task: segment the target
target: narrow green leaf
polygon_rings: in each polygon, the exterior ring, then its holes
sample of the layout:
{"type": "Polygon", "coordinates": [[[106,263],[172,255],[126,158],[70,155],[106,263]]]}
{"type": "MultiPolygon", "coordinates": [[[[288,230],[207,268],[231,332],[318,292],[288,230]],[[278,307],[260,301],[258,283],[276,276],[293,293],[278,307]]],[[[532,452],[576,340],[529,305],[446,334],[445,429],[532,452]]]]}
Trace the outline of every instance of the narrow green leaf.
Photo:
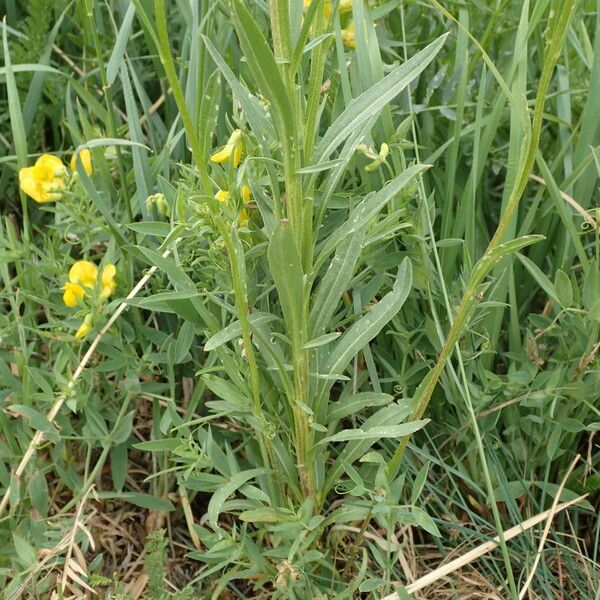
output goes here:
{"type": "Polygon", "coordinates": [[[281,133],[285,134],[294,131],[294,118],[286,87],[280,75],[279,69],[272,51],[259,27],[244,3],[239,0],[233,0],[233,20],[247,61],[251,72],[257,80],[262,93],[268,98],[273,107],[275,115],[282,125],[281,133]]]}
{"type": "Polygon", "coordinates": [[[424,419],[396,425],[382,426],[374,427],[367,429],[350,429],[341,431],[331,436],[322,439],[319,443],[322,444],[346,441],[367,440],[376,440],[388,438],[396,438],[411,434],[417,431],[426,425],[430,419],[424,419]]]}
{"type": "Polygon", "coordinates": [[[379,302],[355,323],[342,337],[332,351],[326,364],[325,373],[341,373],[356,354],[378,334],[382,329],[398,312],[407,298],[412,286],[412,266],[409,259],[405,258],[400,265],[397,277],[392,290],[379,302]]]}
{"type": "Polygon", "coordinates": [[[216,529],[218,525],[217,520],[223,505],[229,496],[250,480],[255,478],[260,475],[264,474],[265,469],[251,469],[233,475],[228,483],[224,484],[220,489],[215,492],[211,498],[207,509],[206,516],[209,523],[216,529]]]}
{"type": "Polygon", "coordinates": [[[294,237],[290,221],[284,220],[279,223],[274,232],[268,250],[268,256],[272,274],[278,293],[289,336],[293,344],[300,342],[303,325],[304,278],[299,254],[294,237]]]}
{"type": "Polygon", "coordinates": [[[313,296],[314,300],[309,315],[309,330],[312,335],[319,335],[329,325],[331,318],[335,312],[343,293],[347,290],[360,257],[366,230],[363,226],[355,234],[348,237],[340,243],[326,273],[313,296]]]}
{"type": "Polygon", "coordinates": [[[118,32],[112,52],[106,68],[107,74],[108,84],[112,85],[116,78],[131,34],[133,19],[135,15],[135,4],[131,3],[128,7],[118,32]]]}
{"type": "Polygon", "coordinates": [[[328,159],[332,154],[348,137],[352,132],[360,128],[364,122],[377,113],[421,74],[424,69],[430,64],[442,47],[448,34],[444,34],[390,73],[364,93],[350,102],[346,108],[327,131],[316,147],[314,163],[318,164],[328,159]]]}
{"type": "Polygon", "coordinates": [[[374,406],[381,406],[393,403],[394,399],[391,395],[381,393],[369,392],[365,392],[352,395],[344,396],[337,401],[330,404],[327,418],[327,422],[335,422],[355,414],[366,408],[374,406]]]}

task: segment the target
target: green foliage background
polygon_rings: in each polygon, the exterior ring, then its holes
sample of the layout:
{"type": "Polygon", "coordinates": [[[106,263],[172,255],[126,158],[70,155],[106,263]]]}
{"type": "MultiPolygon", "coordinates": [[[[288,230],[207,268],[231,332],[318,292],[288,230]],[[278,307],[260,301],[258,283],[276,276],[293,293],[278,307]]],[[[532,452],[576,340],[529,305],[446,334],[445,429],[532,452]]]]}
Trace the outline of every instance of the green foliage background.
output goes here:
{"type": "MultiPolygon", "coordinates": [[[[135,510],[169,525],[169,549],[187,569],[167,571],[161,535],[153,533],[147,547],[148,595],[158,598],[163,574],[187,597],[382,598],[408,583],[399,553],[412,552],[423,573],[432,569],[420,544],[430,544],[442,558],[453,549],[473,546],[550,507],[563,483],[562,501],[589,492],[587,500],[557,517],[531,587],[537,597],[598,598],[598,430],[600,422],[600,221],[597,201],[600,81],[600,7],[598,2],[483,0],[468,2],[374,0],[337,3],[286,1],[83,0],[47,2],[3,0],[3,64],[0,70],[0,296],[0,490],[5,497],[0,523],[0,574],[7,596],[49,597],[54,589],[76,594],[89,584],[103,594],[126,597],[117,557],[93,545],[94,517],[135,510]],[[68,160],[82,145],[92,150],[94,174],[79,173],[60,202],[38,205],[18,192],[18,171],[46,152],[68,160]],[[68,309],[60,299],[70,266],[79,259],[117,264],[118,290],[109,302],[93,306],[94,331],[84,341],[73,336],[90,308],[68,309]],[[150,268],[156,269],[101,339],[76,384],[69,383],[91,342],[150,268]],[[236,128],[243,134],[244,156],[239,168],[209,161],[236,128]],[[20,477],[15,475],[36,433],[44,435],[20,477]],[[218,188],[231,192],[228,204],[213,199],[218,188]],[[342,40],[352,21],[355,48],[342,40]],[[251,203],[244,206],[241,186],[250,186],[251,203]],[[58,398],[61,410],[47,419],[58,398]]],[[[536,555],[540,532],[528,532],[476,564],[480,576],[505,597],[517,597],[536,555]]],[[[142,553],[146,535],[138,531],[134,551],[142,553]]]]}

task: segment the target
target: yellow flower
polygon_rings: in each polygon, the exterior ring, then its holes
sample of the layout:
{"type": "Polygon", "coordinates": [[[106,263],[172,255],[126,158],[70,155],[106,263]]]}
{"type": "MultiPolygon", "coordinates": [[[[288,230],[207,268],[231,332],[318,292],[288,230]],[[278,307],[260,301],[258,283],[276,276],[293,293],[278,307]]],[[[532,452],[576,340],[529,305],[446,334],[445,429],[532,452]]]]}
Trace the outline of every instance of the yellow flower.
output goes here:
{"type": "Polygon", "coordinates": [[[230,197],[230,193],[228,191],[222,190],[218,190],[214,197],[217,200],[224,203],[228,203],[230,197]]]}
{"type": "Polygon", "coordinates": [[[82,149],[77,156],[77,154],[73,154],[70,163],[70,168],[73,173],[77,172],[76,157],[78,156],[82,164],[84,170],[87,175],[92,175],[93,171],[92,162],[92,158],[90,150],[86,149],[82,149]]]}
{"type": "Polygon", "coordinates": [[[88,314],[75,334],[76,339],[81,339],[85,337],[89,332],[92,328],[92,315],[88,314]]]}
{"type": "Polygon", "coordinates": [[[63,288],[64,292],[63,297],[64,304],[69,307],[76,307],[85,294],[84,289],[79,284],[75,284],[67,282],[63,288]]]}
{"type": "Polygon", "coordinates": [[[249,186],[243,184],[242,189],[242,199],[244,203],[245,204],[246,204],[250,201],[251,197],[251,192],[249,186]]]}
{"type": "Polygon", "coordinates": [[[241,130],[236,129],[229,138],[225,146],[219,151],[213,154],[210,158],[211,161],[217,163],[223,163],[230,160],[233,167],[237,167],[240,163],[243,150],[242,134],[241,130]]]}
{"type": "Polygon", "coordinates": [[[240,212],[239,220],[240,226],[245,227],[246,227],[249,221],[249,215],[245,208],[240,212]]]}
{"type": "Polygon", "coordinates": [[[101,280],[102,287],[100,295],[101,299],[105,299],[112,295],[116,289],[116,283],[114,279],[116,275],[116,269],[115,265],[111,263],[107,263],[104,267],[102,271],[101,280]]]}
{"type": "Polygon", "coordinates": [[[34,166],[23,168],[19,171],[19,179],[21,190],[37,202],[41,203],[60,200],[63,192],[66,186],[65,181],[67,174],[67,170],[60,159],[52,155],[44,154],[38,158],[34,166]]]}
{"type": "Polygon", "coordinates": [[[97,279],[98,271],[97,267],[89,261],[83,260],[75,262],[69,271],[69,281],[73,284],[77,284],[89,288],[93,288],[97,279]]]}
{"type": "Polygon", "coordinates": [[[341,32],[342,39],[345,46],[351,48],[356,48],[355,33],[354,23],[352,21],[346,29],[342,29],[341,32]]]}
{"type": "MultiPolygon", "coordinates": [[[[89,261],[82,260],[74,263],[69,272],[69,282],[65,284],[64,289],[63,301],[68,306],[72,307],[76,306],[86,293],[86,291],[95,287],[98,276],[98,269],[94,264],[89,261]]],[[[116,283],[114,279],[116,274],[116,268],[114,264],[108,263],[103,267],[101,278],[100,298],[105,299],[112,295],[116,288],[116,283]]]]}
{"type": "Polygon", "coordinates": [[[347,12],[352,10],[352,4],[353,0],[340,0],[339,5],[338,3],[338,8],[341,13],[347,12]]]}

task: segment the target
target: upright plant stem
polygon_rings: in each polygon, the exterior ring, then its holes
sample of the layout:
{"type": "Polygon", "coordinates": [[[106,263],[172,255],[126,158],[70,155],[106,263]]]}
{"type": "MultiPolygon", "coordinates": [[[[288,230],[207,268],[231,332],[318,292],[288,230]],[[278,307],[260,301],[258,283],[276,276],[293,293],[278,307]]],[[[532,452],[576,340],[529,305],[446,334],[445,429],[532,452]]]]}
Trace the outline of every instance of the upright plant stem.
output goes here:
{"type": "MultiPolygon", "coordinates": [[[[228,224],[218,223],[219,231],[224,241],[230,264],[236,307],[242,332],[242,337],[244,352],[248,364],[250,380],[250,387],[254,413],[255,417],[258,422],[257,435],[263,461],[266,468],[266,476],[272,499],[278,499],[279,495],[275,487],[271,466],[274,462],[274,454],[269,436],[266,431],[268,423],[263,411],[260,395],[260,379],[258,366],[252,343],[247,296],[245,292],[245,282],[241,279],[240,274],[244,269],[240,269],[241,265],[239,264],[240,256],[235,246],[228,224]]],[[[240,258],[243,260],[243,253],[240,258]]]]}
{"type": "MultiPolygon", "coordinates": [[[[411,418],[418,419],[424,414],[445,365],[455,348],[459,350],[457,344],[468,323],[471,314],[477,303],[476,295],[478,287],[489,271],[487,267],[490,256],[503,242],[508,228],[526,187],[539,144],[541,133],[545,100],[554,69],[561,52],[562,47],[575,6],[576,0],[568,0],[560,7],[546,50],[542,72],[539,83],[527,149],[505,211],[502,215],[496,231],[483,256],[473,268],[446,341],[434,366],[417,390],[413,400],[415,404],[411,418]]],[[[390,473],[396,472],[410,436],[406,436],[401,441],[388,467],[390,473]]]]}
{"type": "MultiPolygon", "coordinates": [[[[302,132],[302,119],[296,83],[296,74],[292,68],[292,50],[290,27],[289,0],[273,0],[270,4],[270,14],[275,57],[280,60],[280,69],[294,116],[292,130],[288,132],[282,141],[282,149],[284,168],[285,194],[288,214],[305,275],[311,272],[312,266],[312,205],[304,201],[302,186],[302,177],[299,172],[302,165],[301,146],[302,132]]],[[[293,376],[295,398],[291,399],[295,424],[295,443],[301,483],[304,492],[310,497],[316,499],[313,471],[309,458],[312,437],[307,413],[298,406],[309,406],[309,351],[303,348],[307,340],[308,307],[308,290],[306,290],[303,305],[303,325],[300,337],[295,337],[292,350],[293,376]]]]}

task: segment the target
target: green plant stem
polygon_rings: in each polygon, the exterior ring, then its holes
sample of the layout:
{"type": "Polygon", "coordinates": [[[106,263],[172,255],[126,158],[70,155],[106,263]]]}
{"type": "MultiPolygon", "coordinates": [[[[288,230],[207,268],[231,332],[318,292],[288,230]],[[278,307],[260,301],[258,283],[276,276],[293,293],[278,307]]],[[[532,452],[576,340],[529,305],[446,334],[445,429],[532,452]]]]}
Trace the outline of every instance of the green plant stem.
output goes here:
{"type": "MultiPolygon", "coordinates": [[[[410,418],[419,419],[424,413],[442,372],[468,322],[469,318],[477,303],[476,293],[478,287],[488,272],[486,268],[486,259],[502,242],[527,185],[538,147],[542,128],[545,100],[553,72],[561,51],[563,42],[572,16],[576,0],[568,0],[561,7],[550,42],[547,48],[535,103],[530,139],[527,147],[527,151],[505,210],[501,218],[495,233],[484,254],[472,270],[462,299],[459,305],[453,324],[436,363],[417,390],[413,401],[416,405],[410,418]]],[[[401,441],[389,465],[389,473],[396,471],[410,437],[406,436],[401,441]]]]}
{"type": "Polygon", "coordinates": [[[245,288],[245,284],[241,279],[240,274],[241,266],[238,262],[240,258],[229,229],[229,225],[219,220],[216,224],[223,239],[229,260],[237,312],[242,332],[243,347],[248,364],[250,379],[250,388],[255,418],[258,422],[257,437],[266,471],[267,480],[271,496],[279,503],[280,496],[275,486],[271,465],[275,463],[275,457],[270,438],[265,431],[269,423],[263,412],[260,394],[260,376],[252,341],[252,337],[249,319],[249,308],[245,288]]]}
{"type": "MultiPolygon", "coordinates": [[[[293,120],[292,131],[286,132],[282,144],[285,190],[287,212],[303,267],[304,273],[310,273],[312,268],[312,202],[305,203],[302,187],[302,177],[299,172],[302,164],[301,149],[302,136],[300,130],[302,119],[296,86],[296,74],[291,67],[292,55],[289,16],[289,2],[285,0],[273,0],[270,4],[270,12],[274,51],[276,57],[279,61],[282,76],[292,108],[293,120]]],[[[303,348],[307,340],[308,300],[305,296],[303,304],[303,326],[299,336],[293,336],[292,351],[294,398],[290,399],[294,417],[294,421],[296,452],[302,489],[310,497],[316,500],[316,494],[313,469],[310,459],[310,452],[312,437],[308,415],[300,406],[308,406],[310,389],[309,372],[310,357],[309,351],[303,348]]]]}

